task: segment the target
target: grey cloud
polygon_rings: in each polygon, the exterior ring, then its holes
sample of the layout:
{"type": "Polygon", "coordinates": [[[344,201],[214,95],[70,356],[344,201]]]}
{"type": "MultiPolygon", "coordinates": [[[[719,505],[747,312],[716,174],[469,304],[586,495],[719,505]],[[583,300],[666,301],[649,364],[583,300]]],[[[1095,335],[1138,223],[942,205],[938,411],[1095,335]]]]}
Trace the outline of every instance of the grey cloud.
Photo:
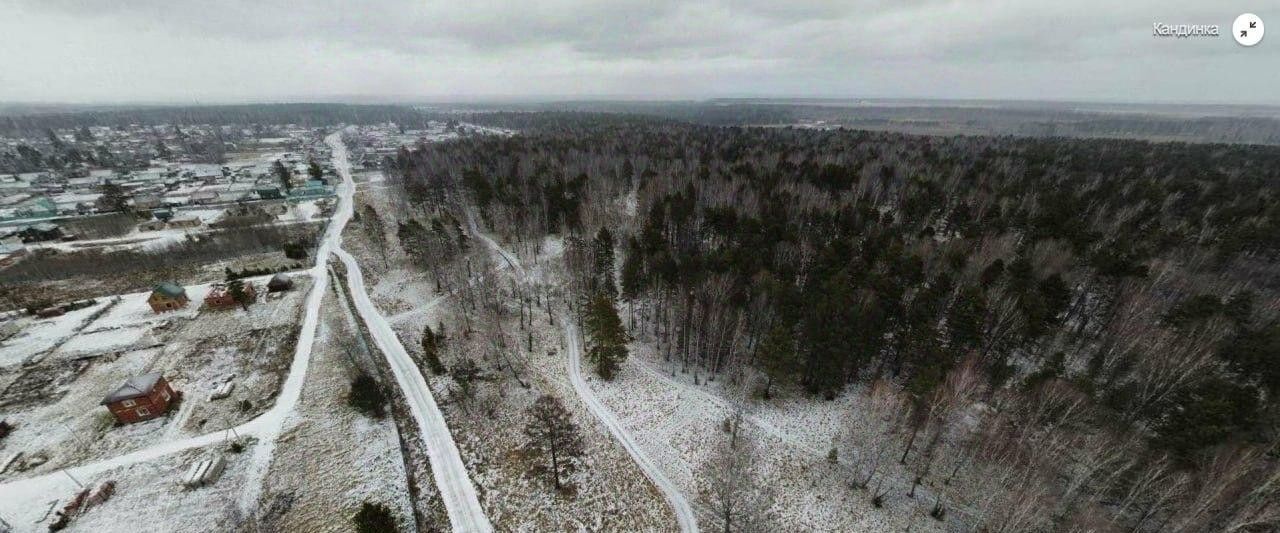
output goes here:
{"type": "MultiPolygon", "coordinates": [[[[0,88],[0,97],[20,97],[45,77],[66,93],[111,94],[108,85],[141,75],[145,64],[166,64],[172,71],[153,75],[167,85],[146,90],[215,95],[303,90],[335,94],[345,91],[452,94],[500,91],[565,94],[648,92],[667,95],[769,94],[779,92],[929,96],[1054,97],[1131,98],[1142,80],[1161,68],[1172,71],[1200,68],[1210,77],[1280,60],[1280,46],[1267,43],[1243,52],[1227,38],[1195,42],[1152,39],[1150,22],[1229,24],[1246,2],[1080,0],[1072,2],[1032,0],[692,0],[561,0],[539,1],[485,0],[446,2],[431,0],[224,0],[217,2],[189,0],[9,0],[11,8],[0,2],[0,20],[9,8],[31,22],[12,27],[36,43],[0,43],[0,63],[17,65],[18,88],[0,88]],[[183,81],[214,69],[240,73],[242,88],[183,87],[183,81]],[[85,61],[83,88],[66,87],[77,73],[59,69],[60,58],[85,61]],[[308,75],[316,89],[295,80],[308,75]]],[[[1154,86],[1153,99],[1211,98],[1262,101],[1277,99],[1260,88],[1222,86],[1191,77],[1154,86]]],[[[1275,69],[1260,69],[1262,80],[1278,81],[1275,69]]]]}

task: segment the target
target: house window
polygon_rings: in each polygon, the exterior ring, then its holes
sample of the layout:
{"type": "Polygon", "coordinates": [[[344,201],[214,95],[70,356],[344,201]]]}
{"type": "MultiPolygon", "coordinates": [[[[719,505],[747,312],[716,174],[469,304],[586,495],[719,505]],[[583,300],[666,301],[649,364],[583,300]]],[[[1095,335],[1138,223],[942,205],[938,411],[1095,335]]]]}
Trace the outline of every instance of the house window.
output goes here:
{"type": "Polygon", "coordinates": [[[136,402],[133,400],[125,400],[122,402],[122,406],[126,408],[130,408],[136,405],[136,402]]]}
{"type": "Polygon", "coordinates": [[[137,408],[136,412],[138,416],[147,416],[150,414],[149,410],[145,407],[141,407],[137,408]]]}

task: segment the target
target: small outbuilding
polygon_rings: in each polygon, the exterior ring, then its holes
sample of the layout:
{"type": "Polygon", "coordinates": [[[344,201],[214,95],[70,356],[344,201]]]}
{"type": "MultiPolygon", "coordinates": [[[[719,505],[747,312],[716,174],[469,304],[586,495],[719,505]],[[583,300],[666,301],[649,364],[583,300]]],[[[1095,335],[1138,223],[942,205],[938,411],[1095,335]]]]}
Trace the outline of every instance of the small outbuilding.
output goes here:
{"type": "Polygon", "coordinates": [[[152,419],[165,414],[178,396],[160,372],[155,372],[131,378],[102,400],[100,404],[106,406],[120,423],[133,423],[152,419]]]}
{"type": "Polygon", "coordinates": [[[274,293],[287,291],[292,289],[294,284],[292,279],[287,275],[283,273],[278,273],[271,278],[267,285],[268,291],[274,293]]]}
{"type": "Polygon", "coordinates": [[[148,303],[155,313],[161,313],[176,310],[185,307],[189,301],[185,290],[182,286],[172,283],[161,283],[154,288],[148,299],[148,303]]]}

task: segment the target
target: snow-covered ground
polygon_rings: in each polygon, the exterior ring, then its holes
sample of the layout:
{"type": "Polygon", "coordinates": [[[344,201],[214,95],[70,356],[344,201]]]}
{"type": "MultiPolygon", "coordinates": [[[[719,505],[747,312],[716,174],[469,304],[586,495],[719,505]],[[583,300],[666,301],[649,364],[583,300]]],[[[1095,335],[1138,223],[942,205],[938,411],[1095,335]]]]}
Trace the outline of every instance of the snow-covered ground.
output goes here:
{"type": "MultiPolygon", "coordinates": [[[[0,343],[0,368],[12,367],[34,357],[47,352],[59,345],[72,339],[76,333],[88,325],[92,318],[110,305],[110,300],[97,300],[96,305],[67,313],[61,316],[44,319],[29,317],[20,317],[13,319],[12,323],[21,330],[18,334],[0,343]]],[[[7,373],[11,378],[17,375],[7,373]]]]}
{"type": "MultiPolygon", "coordinates": [[[[865,493],[849,489],[854,476],[844,466],[830,464],[825,457],[838,434],[851,428],[850,413],[855,404],[844,397],[835,402],[797,401],[764,406],[747,404],[745,432],[761,448],[760,476],[776,489],[770,514],[783,531],[856,531],[863,532],[901,530],[914,520],[913,531],[936,528],[931,519],[920,520],[909,506],[895,503],[905,498],[896,491],[885,497],[894,503],[883,509],[874,509],[865,493]]],[[[709,439],[721,438],[722,423],[734,413],[735,406],[723,396],[717,385],[694,385],[686,374],[673,379],[653,367],[655,354],[634,343],[631,355],[612,382],[593,381],[597,395],[632,433],[639,445],[686,494],[699,501],[695,505],[705,514],[705,497],[709,487],[700,471],[714,449],[709,439]]],[[[701,519],[715,519],[700,513],[701,519]]]]}
{"type": "Polygon", "coordinates": [[[567,348],[567,371],[575,390],[594,416],[601,421],[624,447],[632,458],[662,492],[674,510],[682,532],[695,532],[699,530],[696,516],[683,491],[668,479],[664,472],[656,466],[639,447],[630,432],[597,397],[585,380],[581,366],[582,353],[578,331],[575,325],[566,319],[564,329],[567,348]]]}
{"type": "MultiPolygon", "coordinates": [[[[521,328],[507,277],[511,272],[520,279],[543,280],[542,265],[553,263],[562,249],[557,238],[541,243],[543,257],[511,262],[496,254],[487,262],[482,255],[469,255],[473,287],[501,287],[510,306],[499,325],[488,318],[472,318],[477,331],[466,337],[459,299],[437,293],[430,274],[410,268],[395,239],[394,228],[405,214],[394,209],[394,190],[365,186],[360,194],[381,213],[392,253],[387,271],[376,251],[353,237],[349,250],[361,260],[372,301],[387,318],[411,355],[417,356],[422,329],[428,324],[438,332],[443,325],[448,335],[443,361],[449,368],[468,358],[483,370],[472,399],[460,398],[456,384],[448,375],[425,375],[449,424],[484,509],[496,529],[506,531],[677,531],[677,520],[661,494],[608,431],[576,396],[568,378],[559,323],[549,323],[541,310],[535,323],[521,328]],[[584,452],[579,467],[565,478],[565,491],[555,491],[545,473],[538,470],[546,459],[528,451],[523,430],[528,420],[526,410],[542,394],[560,398],[583,434],[584,452]],[[494,352],[487,332],[503,329],[521,344],[520,355],[513,355],[521,382],[494,352]]],[[[488,255],[489,249],[478,247],[478,253],[488,255]]]]}
{"type": "MultiPolygon", "coordinates": [[[[0,477],[0,495],[21,494],[35,498],[64,499],[71,495],[70,479],[58,469],[66,468],[71,475],[83,477],[221,440],[227,428],[238,426],[243,434],[252,434],[252,418],[268,409],[279,390],[290,356],[301,299],[310,285],[305,277],[296,280],[299,291],[263,298],[247,311],[236,310],[195,312],[196,301],[180,313],[153,314],[145,304],[146,292],[100,302],[100,316],[34,365],[12,367],[3,373],[16,379],[4,384],[6,405],[0,408],[0,417],[14,423],[17,429],[0,443],[0,457],[23,453],[0,477]],[[118,426],[98,401],[127,378],[158,369],[185,398],[166,416],[141,423],[118,426]],[[214,386],[230,378],[238,385],[229,398],[213,401],[208,396],[214,386]],[[48,487],[48,492],[31,488],[48,487]]],[[[0,516],[6,515],[9,500],[0,497],[0,516]]],[[[187,287],[189,295],[197,292],[200,287],[187,287]]]]}
{"type": "Polygon", "coordinates": [[[264,482],[263,497],[265,509],[279,508],[287,501],[287,509],[277,514],[259,513],[259,526],[268,530],[340,533],[351,530],[348,519],[365,500],[386,504],[398,517],[412,517],[412,505],[396,427],[389,418],[373,419],[354,411],[345,401],[357,365],[350,352],[357,334],[353,321],[344,320],[346,307],[340,294],[330,291],[323,304],[321,327],[312,356],[313,364],[295,412],[289,417],[276,449],[277,457],[289,459],[272,461],[264,482]]]}
{"type": "MultiPolygon", "coordinates": [[[[865,431],[865,397],[854,389],[832,401],[820,401],[795,391],[767,402],[744,398],[738,391],[725,389],[722,381],[707,382],[704,373],[695,385],[694,374],[682,374],[662,362],[650,345],[638,341],[631,345],[632,354],[612,383],[594,380],[570,364],[569,371],[589,380],[585,387],[599,403],[605,424],[614,426],[637,452],[634,457],[651,471],[658,472],[668,498],[677,493],[690,503],[703,527],[714,528],[721,524],[707,506],[710,487],[702,471],[714,448],[711,439],[720,438],[723,422],[739,409],[745,411],[745,432],[762,450],[757,474],[774,488],[769,515],[781,531],[846,531],[873,532],[897,530],[926,531],[957,527],[953,520],[944,525],[926,516],[931,502],[927,486],[918,488],[915,500],[907,497],[910,475],[897,470],[895,462],[884,508],[874,508],[866,492],[850,489],[853,477],[848,454],[857,452],[839,448],[842,436],[851,431],[865,431]],[[826,454],[836,446],[840,462],[831,464],[826,454]]],[[[518,271],[524,272],[520,258],[472,226],[473,234],[518,271]]],[[[554,265],[545,265],[522,277],[555,284],[560,274],[554,265]]],[[[549,238],[542,248],[554,249],[559,241],[549,238]]],[[[622,204],[630,212],[629,200],[622,204]]]]}
{"type": "Polygon", "coordinates": [[[467,470],[443,416],[420,370],[401,344],[395,332],[369,299],[359,265],[351,255],[338,249],[337,254],[347,268],[347,279],[355,306],[369,330],[377,347],[385,356],[401,391],[404,395],[425,440],[436,484],[442,495],[454,531],[491,531],[492,527],[481,506],[467,470]]]}
{"type": "MultiPolygon", "coordinates": [[[[350,254],[335,246],[333,250],[346,267],[347,281],[353,303],[378,349],[384,354],[425,440],[435,482],[443,500],[454,531],[482,532],[492,530],[449,429],[421,372],[405,350],[395,332],[369,298],[360,266],[350,254]]],[[[340,191],[341,205],[334,219],[343,218],[343,223],[351,216],[354,190],[346,148],[335,135],[330,142],[333,152],[335,168],[344,181],[340,191]]]]}
{"type": "MultiPolygon", "coordinates": [[[[37,516],[43,502],[68,498],[75,492],[77,484],[72,476],[93,478],[110,471],[160,459],[172,454],[221,442],[231,433],[256,439],[244,466],[245,484],[239,494],[239,510],[246,512],[255,512],[265,475],[284,421],[297,404],[306,375],[319,319],[319,310],[328,281],[327,263],[330,251],[339,245],[343,226],[351,217],[350,199],[351,191],[347,189],[344,205],[337,210],[320,245],[314,266],[309,271],[313,282],[307,294],[302,323],[288,372],[274,405],[261,415],[250,421],[225,431],[214,431],[196,436],[157,443],[151,437],[129,441],[136,446],[140,441],[145,447],[125,454],[81,464],[76,467],[0,483],[0,516],[26,523],[36,523],[48,517],[37,516]]],[[[121,324],[129,317],[144,319],[133,307],[125,307],[119,316],[108,314],[107,325],[121,324]]],[[[145,431],[148,426],[167,422],[167,417],[134,426],[131,431],[145,431]]],[[[341,145],[339,133],[328,138],[331,145],[341,145]]],[[[188,294],[197,303],[203,294],[188,294]]],[[[12,435],[4,443],[9,447],[12,435]]]]}

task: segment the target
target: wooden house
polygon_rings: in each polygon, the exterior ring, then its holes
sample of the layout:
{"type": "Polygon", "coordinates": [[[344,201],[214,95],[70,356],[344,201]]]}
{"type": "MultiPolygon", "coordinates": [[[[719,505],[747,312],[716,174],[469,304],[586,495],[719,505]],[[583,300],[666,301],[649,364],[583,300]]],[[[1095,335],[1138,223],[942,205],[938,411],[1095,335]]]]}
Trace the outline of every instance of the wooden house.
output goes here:
{"type": "Polygon", "coordinates": [[[170,406],[178,397],[178,393],[174,391],[160,372],[155,372],[131,378],[103,399],[100,404],[106,406],[120,423],[133,423],[152,419],[166,413],[170,406]]]}
{"type": "Polygon", "coordinates": [[[153,290],[148,299],[148,303],[155,313],[161,313],[176,310],[185,307],[189,301],[184,288],[173,283],[163,283],[156,286],[153,290]]]}

